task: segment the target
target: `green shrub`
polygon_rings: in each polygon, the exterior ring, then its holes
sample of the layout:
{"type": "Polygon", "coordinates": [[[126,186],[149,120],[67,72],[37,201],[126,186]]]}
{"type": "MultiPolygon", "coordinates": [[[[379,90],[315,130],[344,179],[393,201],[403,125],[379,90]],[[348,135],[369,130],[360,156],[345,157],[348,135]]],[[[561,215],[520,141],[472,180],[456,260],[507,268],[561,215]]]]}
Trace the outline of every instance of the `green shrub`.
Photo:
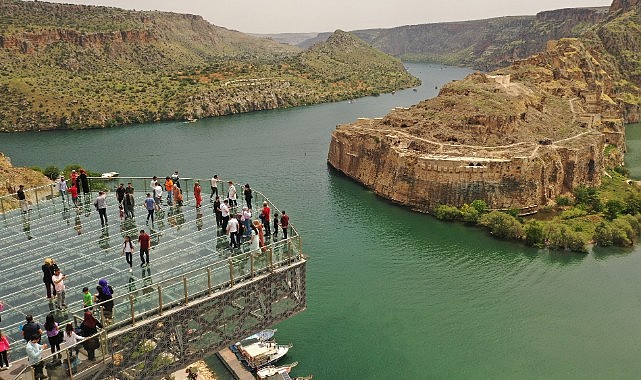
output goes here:
{"type": "Polygon", "coordinates": [[[556,201],[555,201],[558,206],[569,206],[571,205],[571,201],[569,197],[565,196],[560,196],[556,198],[556,201]]]}
{"type": "Polygon", "coordinates": [[[480,214],[478,210],[472,206],[467,204],[465,204],[461,207],[460,211],[461,219],[462,220],[467,223],[471,223],[475,224],[477,223],[480,216],[480,214]]]}
{"type": "Polygon", "coordinates": [[[58,167],[54,166],[49,166],[44,169],[43,174],[49,178],[49,179],[54,180],[58,178],[60,174],[60,170],[58,167]]]}
{"type": "Polygon", "coordinates": [[[487,203],[483,200],[475,200],[469,205],[472,207],[477,210],[479,215],[480,215],[484,214],[488,212],[488,208],[487,203]]]}
{"type": "Polygon", "coordinates": [[[437,219],[442,220],[459,220],[461,216],[459,209],[453,206],[443,205],[438,205],[434,210],[434,215],[437,219]]]}
{"type": "Polygon", "coordinates": [[[547,246],[552,249],[565,250],[569,250],[577,252],[587,252],[587,247],[588,241],[578,232],[573,230],[565,224],[555,223],[549,223],[545,229],[545,233],[547,240],[547,246]]]}
{"type": "Polygon", "coordinates": [[[625,210],[626,206],[622,201],[616,200],[611,199],[606,202],[604,216],[609,220],[614,220],[619,214],[625,210]]]}
{"type": "Polygon", "coordinates": [[[588,215],[587,211],[583,210],[583,209],[574,207],[568,210],[563,211],[560,215],[560,218],[564,220],[572,219],[588,215]]]}
{"type": "Polygon", "coordinates": [[[600,212],[602,209],[602,204],[599,198],[597,190],[595,187],[587,187],[583,185],[575,187],[574,193],[577,205],[581,204],[585,206],[588,211],[595,212],[600,212]]]}
{"type": "Polygon", "coordinates": [[[505,213],[497,211],[493,211],[489,213],[482,215],[479,220],[479,224],[488,228],[493,235],[499,238],[506,239],[520,239],[523,235],[523,228],[521,223],[514,217],[505,213]]]}
{"type": "Polygon", "coordinates": [[[613,233],[612,228],[609,223],[603,221],[596,227],[595,232],[593,238],[596,243],[600,246],[607,247],[613,245],[613,233]]]}
{"type": "Polygon", "coordinates": [[[536,247],[541,248],[545,247],[545,237],[543,225],[541,222],[532,219],[527,222],[524,226],[525,241],[528,246],[536,247]]]}
{"type": "Polygon", "coordinates": [[[630,170],[627,168],[622,166],[618,166],[613,169],[613,170],[619,174],[620,174],[626,177],[630,177],[630,170]]]}

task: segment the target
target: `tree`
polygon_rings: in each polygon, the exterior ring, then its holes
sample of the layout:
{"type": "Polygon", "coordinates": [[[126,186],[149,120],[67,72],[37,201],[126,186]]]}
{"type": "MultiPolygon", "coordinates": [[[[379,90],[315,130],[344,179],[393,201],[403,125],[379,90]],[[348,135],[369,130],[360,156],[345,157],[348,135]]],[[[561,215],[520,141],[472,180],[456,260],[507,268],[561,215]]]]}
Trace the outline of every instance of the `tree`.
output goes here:
{"type": "Polygon", "coordinates": [[[625,205],[621,201],[617,200],[608,200],[605,205],[605,217],[609,220],[613,220],[625,209],[625,205]]]}
{"type": "Polygon", "coordinates": [[[49,178],[49,179],[54,180],[58,178],[60,173],[60,169],[57,167],[52,165],[45,168],[43,174],[49,178]]]}

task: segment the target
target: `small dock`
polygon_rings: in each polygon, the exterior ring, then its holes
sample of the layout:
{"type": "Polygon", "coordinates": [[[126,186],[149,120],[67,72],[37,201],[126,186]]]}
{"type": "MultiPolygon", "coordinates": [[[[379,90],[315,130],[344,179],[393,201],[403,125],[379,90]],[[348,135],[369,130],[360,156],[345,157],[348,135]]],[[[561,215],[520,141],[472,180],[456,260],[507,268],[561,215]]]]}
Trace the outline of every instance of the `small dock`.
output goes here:
{"type": "Polygon", "coordinates": [[[235,379],[242,380],[255,380],[255,378],[251,372],[247,370],[232,351],[228,348],[224,348],[224,349],[216,353],[216,354],[227,368],[231,372],[235,379]]]}

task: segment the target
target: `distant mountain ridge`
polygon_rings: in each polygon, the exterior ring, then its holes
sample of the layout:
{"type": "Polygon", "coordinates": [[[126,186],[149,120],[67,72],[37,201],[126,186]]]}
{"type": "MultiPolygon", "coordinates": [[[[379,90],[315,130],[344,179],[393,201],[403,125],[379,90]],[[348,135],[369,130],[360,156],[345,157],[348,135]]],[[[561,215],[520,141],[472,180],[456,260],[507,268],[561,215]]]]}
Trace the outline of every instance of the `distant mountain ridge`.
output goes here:
{"type": "Polygon", "coordinates": [[[352,35],[338,30],[328,41],[309,51],[213,25],[199,16],[164,12],[130,11],[115,8],[7,0],[0,0],[0,88],[4,96],[0,97],[0,131],[95,128],[163,120],[184,120],[341,100],[392,91],[419,84],[418,80],[409,75],[399,60],[376,50],[352,35]],[[317,49],[325,49],[332,54],[316,54],[317,49]]]}
{"type": "MultiPolygon", "coordinates": [[[[514,16],[468,21],[409,25],[386,29],[355,30],[351,32],[379,50],[408,61],[432,62],[453,65],[465,66],[487,71],[508,65],[515,60],[522,59],[545,49],[546,41],[568,37],[576,37],[607,17],[608,7],[595,8],[570,8],[541,12],[534,16],[514,16]]],[[[298,47],[306,48],[327,38],[330,33],[320,33],[315,37],[297,44],[298,47]]],[[[276,41],[287,41],[286,37],[282,39],[272,36],[276,41]]]]}

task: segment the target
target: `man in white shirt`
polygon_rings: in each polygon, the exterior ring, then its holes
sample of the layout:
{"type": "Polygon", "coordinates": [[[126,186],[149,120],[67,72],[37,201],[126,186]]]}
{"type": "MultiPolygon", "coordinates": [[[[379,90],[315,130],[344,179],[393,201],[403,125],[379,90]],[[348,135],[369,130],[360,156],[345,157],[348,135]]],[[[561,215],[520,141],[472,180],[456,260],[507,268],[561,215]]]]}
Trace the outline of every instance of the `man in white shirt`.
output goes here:
{"type": "Polygon", "coordinates": [[[162,210],[162,209],[160,205],[162,201],[163,191],[163,189],[161,185],[157,182],[156,181],[156,185],[154,187],[154,198],[156,205],[156,210],[162,210]]]}
{"type": "Polygon", "coordinates": [[[218,181],[219,183],[218,177],[219,176],[215,175],[211,178],[210,182],[211,190],[210,200],[211,200],[216,196],[218,196],[218,181]]]}
{"type": "Polygon", "coordinates": [[[230,243],[230,247],[233,251],[234,248],[240,248],[240,236],[238,232],[239,230],[239,225],[238,220],[234,217],[232,217],[229,221],[227,227],[227,234],[229,235],[230,243]]]}
{"type": "Polygon", "coordinates": [[[69,197],[67,192],[68,188],[66,180],[65,181],[64,176],[60,176],[60,178],[57,185],[62,201],[65,202],[69,203],[69,197]]]}
{"type": "Polygon", "coordinates": [[[237,206],[237,191],[232,181],[228,181],[228,192],[229,206],[233,208],[237,206]]]}

